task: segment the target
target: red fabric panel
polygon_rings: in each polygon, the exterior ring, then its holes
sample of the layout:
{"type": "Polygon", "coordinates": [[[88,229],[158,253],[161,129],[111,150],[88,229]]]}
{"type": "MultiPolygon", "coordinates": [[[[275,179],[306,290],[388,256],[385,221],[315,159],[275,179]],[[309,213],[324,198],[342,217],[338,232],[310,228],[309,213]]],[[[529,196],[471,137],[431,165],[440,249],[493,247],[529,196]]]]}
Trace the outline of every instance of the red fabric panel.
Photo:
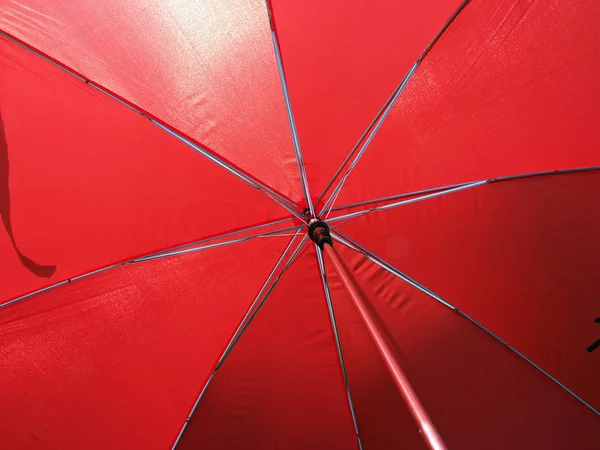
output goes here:
{"type": "Polygon", "coordinates": [[[599,292],[600,242],[597,237],[600,226],[600,171],[535,177],[495,183],[367,215],[343,225],[339,229],[474,318],[546,370],[596,408],[600,409],[600,389],[597,382],[600,369],[600,353],[589,353],[585,350],[600,337],[600,327],[594,321],[600,314],[599,292]]]}
{"type": "Polygon", "coordinates": [[[2,221],[0,227],[0,303],[12,298],[68,278],[133,256],[255,223],[286,214],[278,205],[132,111],[40,58],[4,38],[0,38],[0,210],[2,221]],[[29,262],[20,258],[11,241],[11,230],[18,249],[29,262]]]}
{"type": "Polygon", "coordinates": [[[600,4],[594,0],[535,2],[528,0],[472,0],[434,47],[417,70],[346,184],[337,204],[386,196],[427,188],[493,177],[541,171],[600,165],[600,140],[595,119],[599,114],[600,86],[597,81],[600,64],[597,54],[600,31],[600,4]]]}
{"type": "Polygon", "coordinates": [[[357,449],[358,445],[344,385],[314,250],[311,242],[310,249],[289,268],[214,378],[182,437],[178,449],[291,449],[357,449]]]}
{"type": "Polygon", "coordinates": [[[290,96],[310,185],[313,196],[318,196],[390,95],[446,21],[458,7],[460,0],[425,0],[410,2],[400,2],[392,0],[359,1],[311,0],[307,1],[271,0],[290,96]]]}
{"type": "Polygon", "coordinates": [[[170,449],[204,383],[240,321],[281,254],[289,238],[254,241],[182,256],[124,266],[85,278],[0,309],[0,359],[2,366],[0,373],[0,440],[3,448],[94,449],[170,449]]]}
{"type": "MultiPolygon", "coordinates": [[[[413,386],[449,448],[464,449],[564,449],[568,448],[595,449],[600,446],[600,428],[597,416],[552,382],[492,339],[484,332],[443,305],[345,247],[338,245],[344,259],[351,267],[397,348],[397,354],[413,386]]],[[[380,402],[359,417],[360,428],[374,427],[381,416],[396,414],[398,395],[386,398],[380,397],[380,402]]],[[[371,369],[356,367],[355,371],[350,367],[350,377],[367,378],[361,381],[371,384],[367,377],[371,369]]],[[[365,441],[365,448],[423,448],[399,443],[386,446],[374,442],[371,447],[365,441]]],[[[386,425],[389,435],[400,427],[390,421],[386,425]]],[[[367,356],[374,351],[364,344],[361,349],[367,356]]],[[[352,340],[356,336],[345,336],[352,340]]]]}
{"type": "Polygon", "coordinates": [[[101,4],[84,1],[40,0],[0,0],[0,28],[12,34],[167,122],[294,200],[301,200],[300,184],[264,0],[207,0],[203,1],[131,0],[103,0],[101,4]]]}

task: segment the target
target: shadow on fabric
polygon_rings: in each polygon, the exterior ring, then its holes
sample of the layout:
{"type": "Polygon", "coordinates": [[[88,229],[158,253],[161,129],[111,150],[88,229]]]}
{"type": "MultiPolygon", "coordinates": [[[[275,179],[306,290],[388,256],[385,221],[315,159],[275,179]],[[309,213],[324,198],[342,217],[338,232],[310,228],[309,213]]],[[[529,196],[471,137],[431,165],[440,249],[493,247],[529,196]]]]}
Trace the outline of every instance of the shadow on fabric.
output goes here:
{"type": "Polygon", "coordinates": [[[22,254],[17,245],[14,235],[10,213],[9,165],[8,152],[8,146],[3,123],[1,111],[0,112],[0,215],[5,228],[11,240],[13,247],[21,262],[27,269],[38,277],[49,278],[56,272],[56,265],[41,265],[22,254]]]}

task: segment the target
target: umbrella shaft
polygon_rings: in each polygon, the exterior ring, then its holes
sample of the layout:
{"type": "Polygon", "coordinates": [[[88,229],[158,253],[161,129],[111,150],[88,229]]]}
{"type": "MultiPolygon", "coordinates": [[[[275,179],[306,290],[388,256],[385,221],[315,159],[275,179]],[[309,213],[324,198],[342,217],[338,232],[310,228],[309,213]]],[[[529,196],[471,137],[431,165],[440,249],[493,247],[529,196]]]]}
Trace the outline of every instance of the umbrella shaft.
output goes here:
{"type": "Polygon", "coordinates": [[[426,443],[430,450],[446,450],[446,446],[411,385],[392,349],[385,337],[380,325],[371,312],[367,299],[349,270],[332,245],[324,245],[323,251],[331,260],[341,280],[348,292],[367,330],[385,365],[426,443]]]}

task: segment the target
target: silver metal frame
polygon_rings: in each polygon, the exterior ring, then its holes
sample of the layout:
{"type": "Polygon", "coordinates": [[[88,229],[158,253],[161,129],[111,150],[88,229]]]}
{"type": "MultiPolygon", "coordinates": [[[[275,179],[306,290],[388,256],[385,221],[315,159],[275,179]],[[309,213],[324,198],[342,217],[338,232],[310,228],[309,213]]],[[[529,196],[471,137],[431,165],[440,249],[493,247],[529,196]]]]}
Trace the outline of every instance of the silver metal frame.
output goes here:
{"type": "Polygon", "coordinates": [[[278,230],[262,234],[249,236],[222,242],[196,247],[187,248],[182,250],[178,250],[173,252],[160,253],[130,260],[130,263],[134,263],[158,259],[201,251],[230,245],[260,238],[271,237],[282,237],[282,233],[286,233],[292,231],[300,232],[305,226],[297,226],[281,230],[278,230]]]}
{"type": "Polygon", "coordinates": [[[361,254],[380,267],[428,295],[453,311],[476,326],[516,355],[523,361],[545,376],[598,416],[600,416],[600,412],[555,378],[542,368],[481,324],[468,315],[421,284],[353,240],[336,230],[332,230],[331,234],[334,240],[361,254]]]}
{"type": "Polygon", "coordinates": [[[456,184],[440,187],[433,188],[410,192],[384,197],[352,203],[334,207],[331,210],[331,212],[363,206],[375,203],[380,203],[388,201],[398,200],[398,199],[436,192],[442,191],[461,186],[463,186],[470,183],[460,183],[456,184]]]}
{"type": "Polygon", "coordinates": [[[282,87],[285,103],[292,136],[293,144],[303,191],[305,199],[312,216],[315,217],[315,211],[309,189],[305,166],[303,160],[297,131],[294,118],[285,75],[282,62],[278,39],[273,28],[271,32],[282,87]]]}
{"type": "Polygon", "coordinates": [[[438,191],[430,194],[393,203],[380,206],[335,217],[328,220],[328,223],[335,222],[341,220],[355,218],[366,214],[372,212],[394,208],[399,206],[417,202],[447,194],[487,184],[490,181],[484,180],[463,185],[450,189],[442,191],[438,191]]]}
{"type": "Polygon", "coordinates": [[[491,178],[490,179],[463,183],[438,187],[391,196],[349,204],[333,208],[331,211],[346,209],[408,197],[412,197],[421,194],[430,194],[412,198],[408,200],[391,203],[368,209],[338,216],[327,220],[331,222],[357,217],[370,212],[383,210],[447,194],[482,185],[525,178],[584,172],[600,170],[600,166],[589,166],[591,167],[566,169],[551,171],[536,172],[491,178]]]}
{"type": "Polygon", "coordinates": [[[177,250],[182,248],[186,248],[195,245],[197,245],[216,240],[256,230],[268,227],[275,225],[292,221],[295,218],[291,217],[288,217],[283,219],[266,222],[261,224],[248,227],[210,237],[183,244],[163,250],[156,252],[152,253],[152,255],[156,254],[156,255],[177,250]]]}

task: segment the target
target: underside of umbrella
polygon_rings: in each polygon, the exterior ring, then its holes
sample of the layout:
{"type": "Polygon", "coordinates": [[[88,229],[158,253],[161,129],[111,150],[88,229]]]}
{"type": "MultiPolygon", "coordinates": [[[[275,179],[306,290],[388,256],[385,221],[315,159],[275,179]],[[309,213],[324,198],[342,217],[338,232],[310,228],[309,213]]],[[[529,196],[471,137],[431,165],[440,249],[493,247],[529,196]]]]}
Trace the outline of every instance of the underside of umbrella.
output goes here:
{"type": "Polygon", "coordinates": [[[600,5],[597,1],[471,0],[375,1],[202,0],[105,0],[101,2],[46,0],[0,0],[0,447],[8,449],[447,449],[600,449],[600,137],[597,124],[600,110],[600,5]]]}

